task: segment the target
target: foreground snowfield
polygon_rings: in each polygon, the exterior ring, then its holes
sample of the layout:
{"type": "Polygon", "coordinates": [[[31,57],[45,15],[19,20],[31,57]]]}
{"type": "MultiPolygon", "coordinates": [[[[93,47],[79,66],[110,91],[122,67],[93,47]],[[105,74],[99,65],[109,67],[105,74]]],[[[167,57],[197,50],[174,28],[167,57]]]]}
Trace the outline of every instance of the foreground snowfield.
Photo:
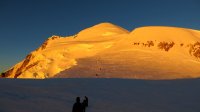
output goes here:
{"type": "Polygon", "coordinates": [[[71,109],[76,97],[79,96],[83,98],[85,95],[89,97],[89,107],[87,112],[199,112],[200,110],[200,79],[180,80],[157,81],[143,80],[116,79],[57,79],[35,80],[8,79],[7,79],[0,79],[0,112],[71,112],[71,109]]]}

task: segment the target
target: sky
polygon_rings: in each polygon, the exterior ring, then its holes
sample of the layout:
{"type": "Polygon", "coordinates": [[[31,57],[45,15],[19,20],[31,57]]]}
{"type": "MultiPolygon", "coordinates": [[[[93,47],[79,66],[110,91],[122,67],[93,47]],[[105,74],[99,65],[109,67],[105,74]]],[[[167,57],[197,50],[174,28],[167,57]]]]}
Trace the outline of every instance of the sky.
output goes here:
{"type": "Polygon", "coordinates": [[[4,71],[25,58],[27,54],[39,47],[47,38],[53,35],[66,36],[73,35],[86,28],[104,22],[109,22],[120,26],[130,31],[131,31],[135,28],[143,26],[172,26],[190,28],[200,30],[200,0],[0,0],[0,66],[0,72],[4,71]]]}

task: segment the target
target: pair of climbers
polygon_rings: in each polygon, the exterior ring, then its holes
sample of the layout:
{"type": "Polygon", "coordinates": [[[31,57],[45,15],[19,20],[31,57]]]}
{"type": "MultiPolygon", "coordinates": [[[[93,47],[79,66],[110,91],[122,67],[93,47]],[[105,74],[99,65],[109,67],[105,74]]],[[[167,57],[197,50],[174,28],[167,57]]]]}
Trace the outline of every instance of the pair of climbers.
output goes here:
{"type": "Polygon", "coordinates": [[[88,98],[89,97],[85,96],[83,101],[81,104],[80,100],[80,97],[78,97],[77,96],[76,101],[73,106],[72,111],[73,112],[86,112],[86,108],[88,107],[88,98]]]}

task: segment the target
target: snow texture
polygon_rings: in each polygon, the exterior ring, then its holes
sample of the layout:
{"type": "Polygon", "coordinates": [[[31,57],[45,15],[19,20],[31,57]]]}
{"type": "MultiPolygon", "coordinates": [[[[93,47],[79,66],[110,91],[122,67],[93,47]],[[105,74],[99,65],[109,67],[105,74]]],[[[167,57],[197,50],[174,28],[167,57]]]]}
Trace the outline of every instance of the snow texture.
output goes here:
{"type": "Polygon", "coordinates": [[[200,112],[200,85],[200,79],[176,80],[162,80],[158,81],[152,80],[142,80],[120,79],[50,79],[40,80],[4,79],[0,79],[0,112],[70,112],[77,96],[79,96],[82,98],[86,95],[89,99],[89,106],[86,112],[200,112]]]}

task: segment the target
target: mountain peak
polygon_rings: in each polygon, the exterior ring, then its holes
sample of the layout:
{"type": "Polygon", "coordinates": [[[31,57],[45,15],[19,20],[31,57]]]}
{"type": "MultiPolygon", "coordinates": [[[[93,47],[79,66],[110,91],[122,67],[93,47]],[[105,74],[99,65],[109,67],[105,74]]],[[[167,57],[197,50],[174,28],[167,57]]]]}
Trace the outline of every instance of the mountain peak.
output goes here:
{"type": "Polygon", "coordinates": [[[74,77],[101,78],[126,78],[149,79],[166,79],[189,78],[199,78],[200,68],[199,70],[200,62],[200,31],[183,28],[156,26],[141,27],[136,29],[130,33],[125,29],[113,24],[105,22],[106,23],[101,23],[85,29],[76,35],[64,38],[57,36],[52,36],[43,43],[39,49],[30,53],[26,58],[4,73],[3,72],[3,77],[18,78],[48,78],[57,77],[64,78],[62,77],[70,78],[74,77]]]}
{"type": "Polygon", "coordinates": [[[135,37],[134,40],[137,41],[146,41],[150,40],[165,41],[170,41],[186,43],[191,43],[195,41],[195,42],[199,40],[199,34],[197,30],[195,30],[184,28],[177,27],[165,26],[143,26],[145,27],[140,27],[135,29],[132,31],[131,31],[130,35],[135,37]]]}
{"type": "Polygon", "coordinates": [[[79,32],[78,35],[80,37],[85,39],[85,37],[94,37],[105,36],[109,36],[123,34],[128,34],[129,32],[129,31],[119,26],[112,24],[113,23],[103,22],[105,23],[101,23],[85,29],[79,32]]]}
{"type": "MultiPolygon", "coordinates": [[[[98,28],[96,27],[104,28],[108,27],[106,28],[110,27],[111,29],[111,27],[115,28],[115,27],[119,28],[119,26],[116,25],[108,22],[104,22],[97,24],[92,27],[94,28],[98,28]]],[[[121,28],[122,27],[120,27],[120,28],[121,28]]]]}

